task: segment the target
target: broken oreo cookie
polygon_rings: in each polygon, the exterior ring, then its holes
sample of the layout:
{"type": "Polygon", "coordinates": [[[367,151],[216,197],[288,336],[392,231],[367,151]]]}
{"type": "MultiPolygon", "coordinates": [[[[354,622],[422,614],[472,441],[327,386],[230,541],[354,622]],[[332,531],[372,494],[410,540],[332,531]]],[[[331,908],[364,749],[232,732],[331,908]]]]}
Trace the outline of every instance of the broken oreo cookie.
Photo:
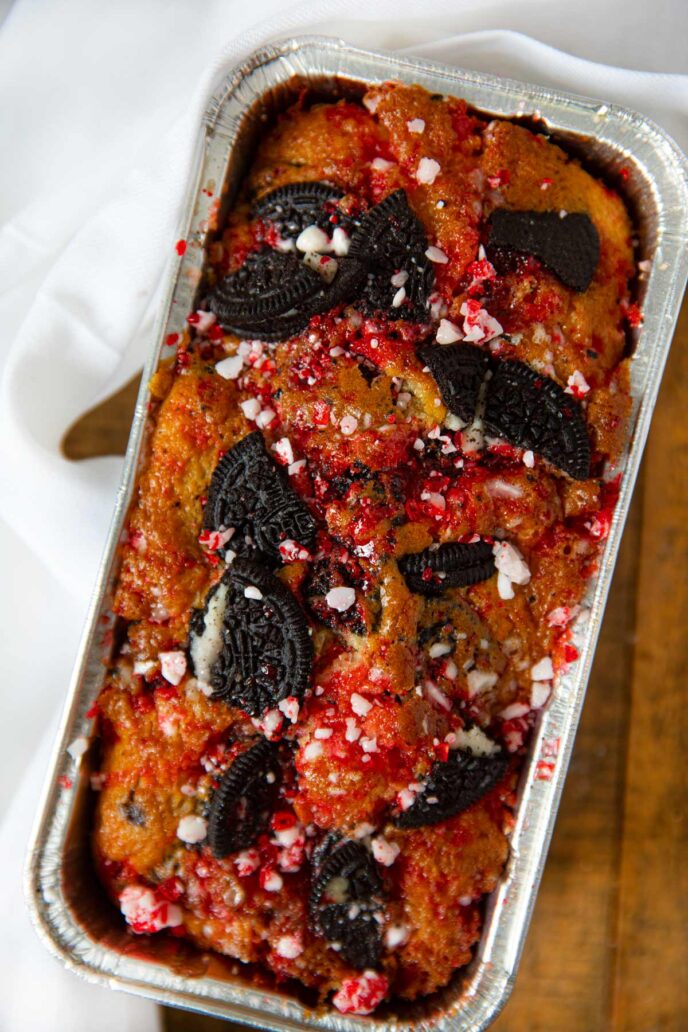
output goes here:
{"type": "Polygon", "coordinates": [[[419,357],[431,370],[446,406],[468,424],[480,413],[487,433],[504,438],[516,446],[535,451],[574,479],[587,479],[590,474],[590,446],[584,414],[579,402],[549,377],[516,360],[495,358],[478,346],[462,343],[444,346],[426,345],[418,350],[419,357]]]}
{"type": "Polygon", "coordinates": [[[481,388],[490,365],[490,354],[471,344],[456,343],[448,345],[437,345],[427,344],[418,349],[418,354],[420,359],[430,370],[438,386],[442,400],[449,410],[458,416],[467,424],[473,421],[479,400],[481,388]]]}
{"type": "Polygon", "coordinates": [[[588,215],[584,213],[561,214],[559,212],[515,211],[497,208],[491,215],[489,225],[488,249],[504,249],[527,253],[537,258],[567,286],[578,292],[584,292],[590,286],[600,257],[600,240],[596,227],[588,215]]]}
{"type": "Polygon", "coordinates": [[[212,476],[204,512],[204,528],[219,531],[232,527],[236,529],[227,547],[239,552],[245,551],[247,535],[257,550],[273,560],[280,560],[279,544],[288,538],[309,549],[315,544],[315,523],[306,505],[290,485],[286,477],[267,452],[261,433],[255,430],[231,448],[221,459],[212,476]]]}
{"type": "Polygon", "coordinates": [[[224,329],[241,337],[251,338],[265,336],[281,340],[307,327],[311,314],[322,309],[325,285],[321,277],[295,256],[266,248],[250,254],[240,268],[223,279],[211,293],[206,303],[209,310],[213,312],[224,329]]]}
{"type": "Polygon", "coordinates": [[[447,760],[434,763],[421,791],[408,809],[399,812],[394,818],[394,822],[398,827],[407,829],[437,824],[463,812],[480,799],[498,783],[506,772],[509,762],[507,754],[501,752],[490,755],[477,755],[468,750],[451,750],[447,760]]]}
{"type": "Polygon", "coordinates": [[[207,841],[215,858],[221,859],[229,854],[250,847],[268,824],[271,807],[279,788],[280,770],[277,747],[265,739],[261,739],[236,758],[222,777],[212,796],[208,819],[207,841]]]}
{"type": "Polygon", "coordinates": [[[445,589],[468,586],[490,578],[495,572],[494,558],[491,544],[483,541],[473,543],[449,542],[434,548],[429,548],[419,553],[405,555],[399,559],[398,565],[411,591],[430,597],[441,595],[445,589]]]}
{"type": "Polygon", "coordinates": [[[253,216],[275,227],[282,239],[296,239],[304,229],[314,225],[330,234],[337,225],[347,229],[351,224],[351,220],[337,208],[337,204],[344,195],[342,191],[328,183],[320,181],[289,183],[274,190],[260,198],[253,208],[253,216]]]}
{"type": "Polygon", "coordinates": [[[583,480],[590,476],[590,445],[584,416],[580,404],[572,395],[568,394],[552,379],[539,373],[524,363],[514,360],[505,360],[496,363],[487,391],[484,418],[486,432],[502,437],[521,448],[534,450],[574,479],[583,480]]]}
{"type": "Polygon", "coordinates": [[[353,237],[349,251],[349,258],[355,260],[367,269],[367,280],[362,292],[362,308],[371,315],[381,312],[390,318],[425,322],[428,316],[428,301],[434,277],[432,264],[425,254],[428,245],[423,225],[410,208],[404,190],[399,188],[367,212],[353,237]],[[407,274],[404,282],[391,283],[397,273],[407,274]]]}
{"type": "Polygon", "coordinates": [[[330,832],[313,854],[313,873],[309,902],[309,912],[313,930],[329,941],[339,943],[341,955],[347,963],[360,970],[377,967],[381,951],[381,932],[376,917],[381,910],[381,898],[382,884],[371,853],[359,842],[341,837],[336,833],[330,832]]]}
{"type": "Polygon", "coordinates": [[[301,699],[309,682],[313,657],[313,648],[305,615],[293,594],[279,579],[258,563],[244,559],[236,559],[221,579],[209,592],[204,609],[195,611],[190,623],[189,652],[195,676],[202,686],[207,686],[213,699],[221,700],[257,718],[289,696],[301,699]]]}

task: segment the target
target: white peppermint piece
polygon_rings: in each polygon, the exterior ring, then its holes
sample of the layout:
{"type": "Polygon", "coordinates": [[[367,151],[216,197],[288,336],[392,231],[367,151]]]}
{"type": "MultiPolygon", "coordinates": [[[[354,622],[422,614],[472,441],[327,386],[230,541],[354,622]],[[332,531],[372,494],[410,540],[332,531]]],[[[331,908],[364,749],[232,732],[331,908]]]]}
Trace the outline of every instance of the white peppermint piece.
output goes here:
{"type": "Polygon", "coordinates": [[[244,366],[244,359],[238,354],[224,358],[215,365],[216,372],[223,378],[229,380],[234,380],[238,378],[244,366]]]}
{"type": "Polygon", "coordinates": [[[499,597],[503,600],[510,600],[515,597],[515,593],[513,589],[512,583],[508,576],[501,572],[498,572],[497,586],[499,597]]]}
{"type": "Polygon", "coordinates": [[[531,578],[531,573],[521,553],[515,546],[508,542],[496,542],[493,547],[493,551],[496,569],[514,583],[521,585],[527,584],[531,578]]]}
{"type": "Polygon", "coordinates": [[[384,936],[384,943],[387,948],[391,950],[405,944],[408,940],[410,936],[410,929],[404,925],[389,925],[385,931],[384,936]]]}
{"type": "Polygon", "coordinates": [[[406,298],[406,290],[404,286],[401,286],[396,292],[392,300],[392,307],[397,308],[402,305],[406,298]]]}
{"type": "Polygon", "coordinates": [[[494,687],[498,680],[498,674],[492,671],[475,669],[468,672],[467,677],[468,690],[471,698],[494,687]]]}
{"type": "Polygon", "coordinates": [[[394,163],[380,157],[376,157],[371,163],[371,167],[377,171],[387,171],[393,167],[394,163]]]}
{"type": "Polygon", "coordinates": [[[275,411],[268,407],[260,411],[255,418],[256,423],[259,428],[263,429],[267,428],[274,419],[276,415],[275,411]]]}
{"type": "Polygon", "coordinates": [[[354,588],[341,586],[331,589],[325,596],[326,602],[329,607],[340,612],[344,612],[353,606],[356,600],[356,594],[354,588]]]}
{"type": "Polygon", "coordinates": [[[159,657],[162,676],[170,683],[175,686],[179,685],[186,672],[187,664],[185,653],[181,651],[175,650],[176,651],[163,652],[159,653],[159,657]]]}
{"type": "Polygon", "coordinates": [[[414,134],[422,134],[425,129],[425,121],[421,118],[415,118],[407,121],[407,125],[408,131],[414,134]]]}
{"type": "Polygon", "coordinates": [[[341,431],[344,435],[349,436],[355,432],[358,427],[358,419],[351,415],[345,415],[341,420],[339,426],[341,431]]]}
{"type": "Polygon", "coordinates": [[[434,263],[443,264],[447,264],[449,260],[448,256],[438,247],[433,245],[427,248],[425,252],[425,256],[434,263]]]}
{"type": "Polygon", "coordinates": [[[299,235],[296,240],[296,245],[297,249],[303,252],[324,252],[330,250],[331,242],[329,237],[321,228],[316,225],[312,225],[305,228],[299,235]]]}
{"type": "Polygon", "coordinates": [[[396,287],[400,287],[404,286],[408,279],[409,273],[405,270],[400,270],[391,276],[390,281],[392,285],[396,287]]]}
{"type": "Polygon", "coordinates": [[[437,658],[451,653],[452,649],[451,644],[443,642],[437,642],[432,644],[429,650],[429,654],[430,658],[437,658]]]}
{"type": "Polygon", "coordinates": [[[255,398],[250,398],[240,403],[240,406],[246,418],[250,420],[255,420],[261,410],[261,405],[259,400],[255,398]]]}
{"type": "Polygon", "coordinates": [[[542,681],[551,680],[554,676],[554,672],[551,657],[547,656],[540,660],[531,667],[531,676],[534,681],[542,681]]]}
{"type": "Polygon", "coordinates": [[[388,842],[383,836],[378,836],[372,839],[371,844],[373,855],[379,864],[387,867],[391,866],[400,854],[400,847],[395,843],[388,842]]]}
{"type": "Polygon", "coordinates": [[[534,454],[532,450],[527,450],[523,453],[522,460],[524,465],[529,468],[533,468],[535,463],[535,459],[534,454]]]}
{"type": "Polygon", "coordinates": [[[206,837],[207,833],[207,822],[203,817],[192,815],[181,817],[177,827],[177,837],[187,844],[196,844],[203,841],[206,837]]]}
{"type": "Polygon", "coordinates": [[[294,934],[282,936],[278,939],[275,948],[276,953],[280,956],[286,959],[295,959],[303,953],[304,948],[300,936],[294,934]]]}
{"type": "Polygon", "coordinates": [[[305,747],[303,751],[304,758],[309,761],[317,758],[321,756],[323,752],[323,747],[320,741],[310,741],[305,747]]]}
{"type": "Polygon", "coordinates": [[[362,732],[360,727],[356,723],[355,719],[347,716],[346,721],[346,726],[345,739],[349,742],[356,742],[360,737],[362,732]]]}
{"type": "Polygon", "coordinates": [[[304,254],[303,262],[323,279],[328,284],[332,282],[338,271],[338,262],[333,258],[325,256],[315,251],[309,251],[304,254]]]}
{"type": "Polygon", "coordinates": [[[67,753],[77,762],[79,762],[88,749],[89,744],[87,739],[84,736],[80,736],[72,741],[67,748],[67,753]]]}
{"type": "Polygon", "coordinates": [[[549,698],[551,691],[551,686],[548,682],[533,681],[531,685],[531,699],[530,701],[532,709],[539,709],[543,707],[549,698]]]}
{"type": "Polygon", "coordinates": [[[256,586],[252,585],[248,585],[244,590],[244,596],[249,599],[256,600],[262,600],[263,596],[262,591],[256,586]]]}
{"type": "Polygon", "coordinates": [[[501,711],[500,716],[505,720],[512,720],[526,715],[530,710],[529,705],[523,702],[514,702],[501,711]]]}
{"type": "Polygon", "coordinates": [[[283,465],[290,466],[294,461],[294,457],[293,448],[288,437],[283,437],[272,445],[272,449],[277,457],[283,465]]]}
{"type": "Polygon", "coordinates": [[[339,257],[347,256],[350,246],[350,238],[347,232],[341,227],[337,227],[333,230],[332,239],[332,252],[339,257]]]}
{"type": "Polygon", "coordinates": [[[441,171],[441,166],[435,159],[424,157],[420,160],[416,173],[416,178],[419,184],[432,185],[438,175],[441,171]]]}
{"type": "Polygon", "coordinates": [[[372,703],[370,702],[358,693],[354,692],[350,698],[351,709],[359,716],[366,716],[372,708],[372,703]]]}
{"type": "Polygon", "coordinates": [[[440,321],[436,334],[436,341],[440,344],[446,345],[463,339],[463,334],[459,328],[452,322],[443,318],[440,321]]]}

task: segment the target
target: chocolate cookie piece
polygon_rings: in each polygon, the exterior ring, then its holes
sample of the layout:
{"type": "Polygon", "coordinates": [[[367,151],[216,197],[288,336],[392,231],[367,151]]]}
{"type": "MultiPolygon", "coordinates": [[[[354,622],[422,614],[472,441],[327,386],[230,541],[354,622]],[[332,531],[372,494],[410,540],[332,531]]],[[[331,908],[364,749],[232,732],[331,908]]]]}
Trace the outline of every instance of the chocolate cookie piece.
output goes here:
{"type": "Polygon", "coordinates": [[[473,344],[456,343],[448,345],[438,345],[426,344],[418,349],[418,357],[430,370],[438,386],[442,400],[449,410],[460,417],[464,422],[469,423],[474,419],[483,382],[490,365],[490,354],[473,344]]]}
{"type": "Polygon", "coordinates": [[[250,847],[267,827],[272,805],[277,796],[280,777],[280,767],[277,747],[265,739],[260,739],[237,757],[223,775],[211,799],[208,820],[207,841],[215,857],[221,859],[231,853],[250,847]]]}
{"type": "Polygon", "coordinates": [[[389,318],[423,322],[428,319],[428,301],[434,279],[432,264],[425,254],[428,245],[423,225],[410,208],[404,190],[400,188],[367,212],[353,237],[349,251],[349,258],[359,262],[367,269],[367,280],[362,289],[362,307],[368,314],[385,313],[389,318]],[[400,271],[408,276],[403,284],[397,286],[391,282],[391,277],[400,271]],[[396,307],[391,303],[403,285],[404,297],[396,307]]]}
{"type": "Polygon", "coordinates": [[[315,522],[307,507],[290,485],[288,479],[267,452],[261,433],[255,430],[231,448],[221,459],[212,476],[204,512],[204,527],[209,530],[223,530],[234,526],[235,533],[225,547],[241,553],[256,548],[271,560],[280,561],[279,544],[286,539],[292,539],[309,549],[314,546],[316,529],[315,522]],[[247,545],[247,536],[254,545],[247,545]]]}
{"type": "Polygon", "coordinates": [[[439,823],[464,811],[480,799],[498,783],[505,774],[509,762],[507,754],[502,752],[491,755],[476,755],[471,750],[451,750],[448,760],[435,762],[422,790],[409,808],[395,815],[394,822],[399,828],[416,828],[439,823]]]}
{"type": "Polygon", "coordinates": [[[363,577],[362,572],[354,559],[348,565],[327,554],[310,565],[303,589],[304,597],[313,613],[325,626],[337,631],[349,631],[359,635],[365,635],[367,631],[361,608],[356,602],[343,612],[333,608],[328,604],[326,597],[330,590],[340,587],[360,587],[363,577]]]}
{"type": "Polygon", "coordinates": [[[309,902],[310,921],[314,931],[329,941],[340,943],[341,955],[349,964],[360,970],[377,967],[381,951],[381,930],[375,916],[381,911],[382,884],[371,854],[362,843],[341,837],[332,831],[314,852],[312,863],[313,871],[309,902]]]}
{"type": "Polygon", "coordinates": [[[404,556],[399,560],[398,565],[411,591],[430,597],[441,595],[447,588],[464,587],[490,578],[495,572],[494,558],[491,545],[483,541],[472,543],[449,542],[434,548],[430,547],[421,552],[404,556]]]}
{"type": "Polygon", "coordinates": [[[350,299],[358,290],[365,274],[364,268],[354,259],[338,259],[338,269],[333,280],[328,284],[296,255],[268,249],[250,253],[240,268],[226,277],[211,293],[204,304],[215,313],[219,322],[225,330],[243,338],[270,340],[284,340],[304,330],[313,315],[320,314],[350,299]]]}
{"type": "Polygon", "coordinates": [[[527,253],[537,258],[567,286],[580,293],[587,290],[593,278],[600,256],[600,240],[596,227],[588,215],[584,213],[574,213],[561,216],[559,212],[513,211],[505,209],[498,209],[492,213],[489,224],[488,249],[502,248],[527,253]]]}
{"type": "Polygon", "coordinates": [[[336,206],[344,195],[340,189],[322,181],[289,183],[274,190],[260,198],[254,206],[253,216],[274,226],[282,239],[295,239],[307,227],[314,225],[331,234],[336,225],[348,229],[353,222],[336,206]]]}
{"type": "Polygon", "coordinates": [[[495,364],[493,374],[488,386],[484,418],[484,426],[488,433],[503,437],[514,445],[535,451],[576,480],[584,480],[590,476],[590,445],[584,415],[579,403],[572,395],[568,394],[554,381],[521,362],[514,360],[504,360],[495,364]]]}
{"type": "Polygon", "coordinates": [[[279,579],[258,563],[244,559],[236,559],[216,585],[209,591],[204,609],[196,611],[190,623],[189,652],[195,675],[201,683],[212,688],[211,697],[242,709],[255,718],[287,697],[294,696],[301,699],[309,682],[313,658],[313,648],[305,615],[293,594],[279,579]]]}

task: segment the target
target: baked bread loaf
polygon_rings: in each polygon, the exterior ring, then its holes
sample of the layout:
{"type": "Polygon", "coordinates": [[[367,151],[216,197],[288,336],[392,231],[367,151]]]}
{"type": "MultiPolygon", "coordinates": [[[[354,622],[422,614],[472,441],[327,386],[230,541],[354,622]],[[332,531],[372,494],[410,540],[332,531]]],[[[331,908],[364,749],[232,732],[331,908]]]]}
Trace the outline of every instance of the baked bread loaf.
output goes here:
{"type": "Polygon", "coordinates": [[[442,987],[470,958],[481,929],[481,900],[495,887],[507,857],[516,779],[527,740],[559,669],[577,658],[567,636],[609,525],[618,487],[604,472],[624,444],[630,402],[626,337],[633,260],[630,218],[619,196],[546,137],[511,122],[481,118],[456,99],[391,82],[368,91],[360,102],[298,103],[265,133],[236,203],[211,243],[199,307],[152,381],[152,431],[128,522],[115,601],[121,640],[98,701],[102,754],[94,838],[99,873],[135,934],[163,931],[315,989],[343,1012],[369,1013],[387,997],[416,998],[442,987]]]}

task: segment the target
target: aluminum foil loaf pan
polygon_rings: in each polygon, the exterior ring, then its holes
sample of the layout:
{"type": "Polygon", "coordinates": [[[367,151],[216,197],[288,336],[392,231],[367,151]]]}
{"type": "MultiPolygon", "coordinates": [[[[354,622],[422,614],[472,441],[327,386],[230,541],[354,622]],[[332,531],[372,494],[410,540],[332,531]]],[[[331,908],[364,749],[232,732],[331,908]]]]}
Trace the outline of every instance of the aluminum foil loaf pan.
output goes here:
{"type": "Polygon", "coordinates": [[[626,515],[688,272],[688,165],[674,143],[653,123],[630,111],[538,87],[395,55],[362,51],[332,38],[303,37],[267,45],[222,77],[203,117],[179,237],[190,243],[183,257],[169,262],[165,299],[145,367],[115,511],[34,834],[27,871],[27,894],[35,923],[46,944],[68,967],[91,981],[178,1006],[268,1029],[320,1028],[350,1032],[365,1023],[372,1028],[479,1030],[489,1025],[505,1002],[514,980],[559,803],[626,515]],[[222,210],[230,206],[263,129],[307,85],[325,98],[361,95],[367,85],[388,80],[419,84],[431,92],[460,96],[482,114],[534,120],[593,170],[620,187],[634,217],[638,236],[637,258],[652,263],[636,287],[645,322],[633,332],[632,394],[634,398],[629,440],[618,471],[623,473],[621,492],[597,575],[591,580],[583,611],[573,627],[573,639],[581,658],[557,679],[554,695],[533,734],[520,782],[509,860],[496,890],[487,901],[483,933],[473,960],[446,989],[414,1004],[390,1004],[369,1018],[346,1017],[268,983],[265,976],[223,958],[192,949],[177,939],[132,937],[96,880],[90,846],[91,808],[88,753],[78,765],[65,750],[76,737],[93,735],[88,713],[98,693],[112,644],[112,592],[117,573],[117,548],[137,476],[147,432],[148,380],[157,367],[168,334],[182,332],[185,314],[193,308],[203,270],[206,241],[215,212],[203,186],[224,184],[222,210]]]}

